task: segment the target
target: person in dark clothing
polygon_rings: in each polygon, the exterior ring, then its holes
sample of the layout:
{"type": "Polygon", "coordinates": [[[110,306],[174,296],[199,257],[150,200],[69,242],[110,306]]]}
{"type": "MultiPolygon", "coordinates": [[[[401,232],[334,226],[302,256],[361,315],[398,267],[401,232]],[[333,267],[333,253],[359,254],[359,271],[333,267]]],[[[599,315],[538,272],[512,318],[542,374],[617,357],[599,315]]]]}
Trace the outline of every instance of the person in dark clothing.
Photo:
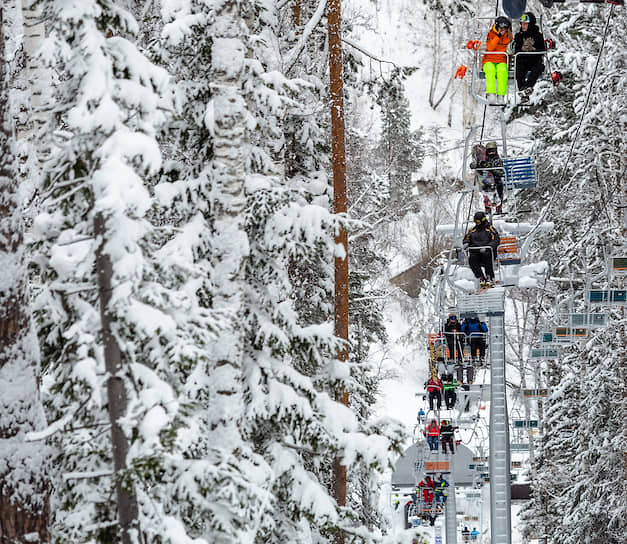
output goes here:
{"type": "Polygon", "coordinates": [[[448,492],[446,489],[449,485],[448,480],[444,479],[443,474],[440,474],[439,479],[433,483],[435,483],[435,499],[437,504],[444,505],[448,497],[448,492]]]}
{"type": "Polygon", "coordinates": [[[455,429],[448,420],[442,420],[442,423],[440,427],[440,441],[442,446],[442,450],[445,455],[447,452],[447,445],[450,449],[450,453],[454,455],[454,431],[455,429]]]}
{"type": "Polygon", "coordinates": [[[443,375],[444,398],[447,409],[451,409],[455,406],[457,398],[456,390],[459,385],[457,381],[452,374],[443,375]]]}
{"type": "MultiPolygon", "coordinates": [[[[503,181],[505,172],[503,162],[498,153],[498,147],[496,141],[491,141],[486,143],[485,147],[478,144],[473,147],[474,159],[470,164],[470,168],[476,171],[480,189],[484,193],[495,189],[499,199],[499,203],[496,207],[496,213],[501,213],[504,199],[504,185],[503,181]]],[[[492,206],[488,197],[486,205],[486,209],[492,206]]]]}
{"type": "Polygon", "coordinates": [[[469,342],[471,350],[471,359],[474,364],[477,360],[482,363],[485,359],[486,345],[486,335],[488,331],[486,323],[481,321],[476,317],[470,317],[465,319],[462,325],[462,330],[465,334],[469,342]]]}
{"type": "Polygon", "coordinates": [[[449,351],[449,356],[451,360],[458,361],[463,358],[463,351],[462,332],[461,325],[454,314],[450,314],[444,326],[445,335],[449,351]]]}
{"type": "Polygon", "coordinates": [[[536,18],[534,14],[530,12],[526,12],[521,16],[520,21],[521,27],[519,32],[515,36],[511,46],[515,55],[516,79],[521,103],[525,103],[529,101],[529,97],[533,91],[533,87],[544,70],[543,55],[538,53],[546,51],[544,38],[539,28],[536,23],[536,18]]]}
{"type": "Polygon", "coordinates": [[[500,237],[498,233],[488,220],[484,212],[475,212],[474,219],[475,226],[467,232],[464,238],[464,248],[469,251],[469,265],[475,276],[479,279],[482,286],[492,286],[494,281],[494,276],[493,261],[496,255],[498,246],[500,242],[500,237]]]}
{"type": "Polygon", "coordinates": [[[503,162],[498,153],[497,145],[495,141],[486,142],[486,161],[485,166],[492,174],[496,191],[499,198],[499,203],[496,207],[496,213],[501,213],[504,199],[504,186],[503,182],[504,174],[503,162]]]}

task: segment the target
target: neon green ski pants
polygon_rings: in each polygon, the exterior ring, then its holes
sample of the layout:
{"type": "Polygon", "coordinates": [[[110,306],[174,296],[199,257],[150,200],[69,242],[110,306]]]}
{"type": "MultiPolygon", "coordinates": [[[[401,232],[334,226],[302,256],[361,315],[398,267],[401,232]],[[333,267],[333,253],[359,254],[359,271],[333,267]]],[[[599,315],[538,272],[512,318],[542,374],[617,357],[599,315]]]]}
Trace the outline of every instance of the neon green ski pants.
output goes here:
{"type": "Polygon", "coordinates": [[[508,71],[506,63],[497,63],[487,62],[483,65],[483,69],[486,79],[486,94],[493,94],[496,92],[497,95],[505,96],[507,93],[508,71]]]}

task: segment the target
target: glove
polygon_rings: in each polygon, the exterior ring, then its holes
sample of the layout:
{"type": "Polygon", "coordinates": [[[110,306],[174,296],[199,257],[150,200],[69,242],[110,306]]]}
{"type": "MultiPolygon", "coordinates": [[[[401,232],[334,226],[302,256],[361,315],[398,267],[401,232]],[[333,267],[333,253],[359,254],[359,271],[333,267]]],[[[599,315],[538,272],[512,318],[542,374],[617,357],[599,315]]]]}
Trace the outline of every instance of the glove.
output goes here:
{"type": "Polygon", "coordinates": [[[513,41],[509,43],[507,47],[506,52],[509,55],[514,55],[515,51],[514,50],[515,45],[513,41]]]}

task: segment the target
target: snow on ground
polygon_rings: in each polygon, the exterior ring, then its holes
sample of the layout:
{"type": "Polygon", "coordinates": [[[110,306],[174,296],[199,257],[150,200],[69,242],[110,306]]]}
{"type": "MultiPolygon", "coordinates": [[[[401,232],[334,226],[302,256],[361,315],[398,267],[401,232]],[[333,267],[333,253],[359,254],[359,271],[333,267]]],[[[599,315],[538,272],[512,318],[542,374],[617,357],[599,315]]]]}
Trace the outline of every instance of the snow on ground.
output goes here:
{"type": "Polygon", "coordinates": [[[381,385],[380,397],[375,409],[379,415],[385,414],[395,418],[402,422],[410,434],[416,422],[416,415],[419,407],[424,402],[415,396],[417,391],[424,391],[424,384],[428,378],[428,355],[425,342],[425,346],[405,345],[403,339],[411,327],[403,317],[399,303],[388,304],[386,327],[389,337],[389,342],[385,350],[373,354],[374,358],[378,357],[383,371],[390,375],[391,379],[384,380],[381,385]]]}

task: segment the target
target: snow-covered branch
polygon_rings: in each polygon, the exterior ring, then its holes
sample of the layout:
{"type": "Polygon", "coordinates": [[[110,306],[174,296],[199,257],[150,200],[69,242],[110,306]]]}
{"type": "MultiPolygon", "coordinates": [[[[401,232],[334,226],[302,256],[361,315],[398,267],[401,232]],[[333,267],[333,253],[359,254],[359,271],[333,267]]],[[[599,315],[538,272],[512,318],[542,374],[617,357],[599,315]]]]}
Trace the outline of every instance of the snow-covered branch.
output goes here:
{"type": "Polygon", "coordinates": [[[284,66],[284,73],[289,73],[297,61],[314,29],[320,22],[326,7],[327,0],[320,0],[316,9],[316,10],[303,30],[298,43],[293,49],[284,66]]]}
{"type": "Polygon", "coordinates": [[[360,44],[349,38],[343,36],[342,41],[345,43],[356,49],[373,60],[374,60],[380,63],[384,63],[393,65],[395,67],[399,67],[396,63],[392,61],[384,59],[371,52],[364,47],[360,44]]]}

